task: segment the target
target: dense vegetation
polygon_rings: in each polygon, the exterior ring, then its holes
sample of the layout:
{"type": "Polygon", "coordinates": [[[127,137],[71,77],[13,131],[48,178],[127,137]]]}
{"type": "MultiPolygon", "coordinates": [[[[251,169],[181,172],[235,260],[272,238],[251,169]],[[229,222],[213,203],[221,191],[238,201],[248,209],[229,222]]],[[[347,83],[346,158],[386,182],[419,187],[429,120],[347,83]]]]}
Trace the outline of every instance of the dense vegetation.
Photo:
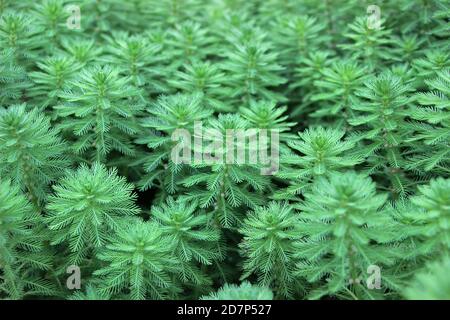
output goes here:
{"type": "Polygon", "coordinates": [[[21,0],[0,0],[0,298],[7,299],[450,299],[449,265],[450,239],[450,5],[446,0],[124,0],[21,0]],[[172,156],[176,144],[171,137],[181,130],[192,134],[197,123],[225,134],[230,130],[276,130],[279,134],[279,169],[261,175],[261,163],[178,163],[172,156]],[[81,288],[70,286],[76,271],[81,271],[81,288]]]}

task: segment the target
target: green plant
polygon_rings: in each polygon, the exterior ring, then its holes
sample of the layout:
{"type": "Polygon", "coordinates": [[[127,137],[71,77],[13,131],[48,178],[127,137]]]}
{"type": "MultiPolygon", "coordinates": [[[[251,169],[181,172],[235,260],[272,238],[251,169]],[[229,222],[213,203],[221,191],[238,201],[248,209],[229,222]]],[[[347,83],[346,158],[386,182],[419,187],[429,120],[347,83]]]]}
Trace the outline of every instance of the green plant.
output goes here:
{"type": "Polygon", "coordinates": [[[313,96],[323,89],[317,87],[313,84],[322,77],[322,72],[331,65],[330,52],[326,51],[312,51],[298,58],[298,66],[295,70],[292,83],[289,86],[292,91],[300,90],[302,98],[301,101],[301,105],[296,109],[292,111],[292,116],[297,116],[300,114],[308,114],[313,112],[315,106],[314,103],[313,96]]]}
{"type": "Polygon", "coordinates": [[[51,57],[36,65],[40,71],[32,72],[31,71],[30,76],[33,81],[33,87],[28,91],[28,95],[37,102],[41,103],[43,108],[57,104],[58,104],[58,96],[68,89],[68,85],[74,78],[74,77],[81,66],[74,61],[73,59],[65,57],[51,57]]]}
{"type": "Polygon", "coordinates": [[[16,63],[14,57],[14,49],[7,49],[0,52],[0,104],[8,104],[14,101],[20,101],[26,91],[30,86],[30,82],[27,74],[24,68],[16,63]]]}
{"type": "Polygon", "coordinates": [[[447,297],[445,271],[449,249],[449,120],[449,28],[450,8],[447,0],[347,1],[315,0],[42,0],[0,0],[0,299],[71,299],[80,300],[151,299],[395,299],[447,297]]]}
{"type": "Polygon", "coordinates": [[[355,143],[348,140],[341,140],[346,132],[335,129],[326,129],[322,127],[308,129],[299,134],[299,141],[291,140],[287,144],[294,150],[301,155],[295,154],[282,156],[281,162],[287,165],[280,172],[278,176],[289,181],[289,187],[275,194],[276,198],[289,198],[293,200],[295,195],[301,193],[310,187],[312,182],[319,177],[324,176],[350,168],[363,161],[361,154],[355,150],[355,143]]]}
{"type": "Polygon", "coordinates": [[[50,295],[54,294],[54,289],[51,282],[46,280],[42,277],[43,273],[38,270],[49,270],[51,267],[51,259],[49,254],[43,247],[44,234],[39,229],[40,217],[27,200],[21,193],[17,185],[13,185],[9,180],[0,180],[0,264],[2,272],[0,279],[0,297],[8,297],[14,299],[20,299],[26,296],[50,295]]]}
{"type": "MultiPolygon", "coordinates": [[[[235,130],[245,130],[249,128],[248,122],[243,119],[238,115],[230,114],[225,115],[219,115],[218,119],[211,119],[209,122],[210,128],[218,130],[219,136],[212,135],[211,142],[220,147],[212,150],[207,149],[203,149],[203,162],[193,166],[196,166],[203,170],[184,179],[182,182],[185,187],[190,188],[186,196],[187,199],[196,199],[199,203],[200,207],[205,208],[213,207],[213,213],[217,222],[226,227],[230,227],[236,224],[240,219],[242,212],[242,207],[248,207],[253,208],[259,205],[263,202],[261,198],[262,192],[270,186],[270,179],[266,176],[260,174],[260,165],[256,164],[239,164],[236,156],[232,161],[227,159],[227,154],[234,152],[235,145],[229,146],[222,138],[227,136],[227,130],[233,130],[233,132],[239,132],[235,130]]],[[[244,157],[249,157],[248,152],[255,152],[243,146],[245,152],[244,157]]],[[[233,135],[233,139],[239,147],[240,145],[233,135]]]]}
{"type": "Polygon", "coordinates": [[[407,95],[412,89],[407,85],[403,84],[401,78],[387,74],[370,79],[365,82],[365,88],[358,90],[356,94],[360,99],[350,107],[358,114],[348,121],[353,126],[367,126],[367,129],[357,136],[357,140],[362,139],[369,142],[363,146],[362,152],[369,156],[366,161],[368,169],[371,174],[376,174],[381,171],[389,173],[390,186],[394,192],[404,196],[407,191],[408,183],[404,173],[406,162],[403,158],[402,151],[407,145],[403,142],[408,138],[410,133],[405,123],[405,119],[408,115],[408,109],[409,99],[407,95]]]}
{"type": "Polygon", "coordinates": [[[91,285],[87,285],[85,292],[79,292],[81,291],[76,292],[67,299],[72,300],[96,300],[94,301],[103,300],[110,300],[110,295],[106,293],[101,291],[95,287],[91,285]]]}
{"type": "Polygon", "coordinates": [[[172,150],[179,142],[172,139],[178,130],[186,130],[191,134],[196,121],[201,121],[210,115],[213,112],[203,107],[202,102],[201,95],[197,94],[189,95],[184,95],[179,94],[170,96],[163,96],[159,98],[155,106],[146,110],[151,115],[142,121],[143,133],[136,141],[139,144],[144,144],[153,151],[143,155],[133,164],[138,165],[142,165],[146,174],[142,176],[139,184],[143,191],[155,185],[159,187],[163,193],[173,194],[178,189],[177,182],[182,173],[181,171],[186,164],[174,162],[172,156],[172,150]]]}
{"type": "Polygon", "coordinates": [[[275,130],[279,132],[281,141],[285,142],[291,139],[295,139],[295,136],[289,133],[291,127],[295,126],[296,122],[287,122],[289,116],[285,114],[287,110],[287,106],[277,107],[275,102],[265,101],[251,101],[249,105],[240,109],[240,114],[249,122],[251,126],[258,129],[275,130]]]}
{"type": "Polygon", "coordinates": [[[448,231],[450,220],[450,197],[448,193],[448,189],[450,185],[450,179],[437,178],[439,179],[433,180],[427,185],[419,186],[419,194],[410,200],[419,208],[423,208],[425,210],[417,210],[406,213],[406,217],[412,218],[417,225],[417,233],[426,239],[419,245],[419,252],[423,254],[440,253],[450,252],[450,236],[448,231]]]}
{"type": "Polygon", "coordinates": [[[227,53],[228,59],[223,63],[222,68],[232,75],[229,79],[228,84],[231,91],[230,96],[238,100],[234,104],[245,103],[249,103],[252,98],[259,96],[264,99],[282,102],[286,100],[283,96],[268,88],[275,87],[286,82],[286,80],[278,74],[284,68],[276,63],[277,53],[270,51],[271,46],[269,43],[251,39],[250,41],[242,43],[236,43],[233,50],[227,53]]]}
{"type": "Polygon", "coordinates": [[[376,23],[381,25],[379,26],[371,26],[366,17],[359,17],[354,22],[349,25],[350,32],[345,34],[345,37],[351,40],[351,43],[341,45],[342,48],[352,53],[352,57],[356,60],[360,60],[371,68],[375,68],[379,65],[383,65],[378,61],[386,58],[386,46],[391,42],[389,38],[391,31],[382,25],[386,22],[382,19],[376,23]]]}
{"type": "Polygon", "coordinates": [[[173,70],[178,69],[182,64],[187,62],[190,63],[200,61],[209,54],[210,46],[210,38],[206,29],[202,27],[200,23],[188,21],[186,21],[176,25],[171,29],[169,31],[169,36],[167,41],[168,47],[171,51],[171,63],[170,68],[173,70]]]}
{"type": "Polygon", "coordinates": [[[211,215],[208,215],[201,211],[197,212],[197,203],[191,203],[183,201],[177,201],[169,197],[166,202],[160,206],[156,206],[152,207],[151,214],[152,219],[156,220],[160,226],[162,233],[172,241],[173,253],[179,260],[179,276],[181,281],[194,286],[210,284],[211,280],[205,275],[204,266],[212,265],[213,263],[217,264],[224,256],[223,248],[220,242],[220,233],[218,229],[212,225],[211,215]]]}
{"type": "Polygon", "coordinates": [[[142,103],[139,99],[137,89],[131,85],[129,78],[120,77],[117,70],[107,66],[102,67],[97,65],[82,71],[77,78],[70,83],[70,89],[58,95],[65,103],[54,107],[57,117],[64,118],[59,127],[64,130],[70,130],[74,133],[75,142],[72,147],[77,154],[87,153],[91,158],[97,161],[105,161],[107,156],[112,150],[116,150],[125,155],[134,155],[134,149],[129,139],[139,132],[140,128],[134,119],[142,108],[142,103]]]}
{"type": "MultiPolygon", "coordinates": [[[[162,72],[161,68],[157,67],[158,63],[164,58],[160,45],[150,43],[149,39],[141,35],[137,35],[131,36],[124,32],[119,33],[114,33],[112,37],[108,36],[106,38],[108,45],[106,51],[106,56],[102,59],[107,64],[119,66],[119,73],[124,76],[130,77],[133,85],[138,88],[144,88],[151,92],[161,92],[164,85],[156,80],[154,75],[162,72]]],[[[146,94],[142,93],[143,97],[144,100],[146,94]]]]}
{"type": "Polygon", "coordinates": [[[269,288],[263,287],[253,285],[248,282],[244,282],[239,285],[240,286],[227,284],[220,288],[218,291],[207,296],[203,296],[202,300],[273,300],[273,294],[269,288]]]}
{"type": "Polygon", "coordinates": [[[40,206],[48,195],[48,185],[53,182],[62,175],[70,162],[64,154],[67,149],[67,145],[60,139],[58,130],[51,127],[50,119],[41,113],[35,108],[27,112],[25,103],[20,105],[11,106],[7,109],[0,109],[0,174],[9,178],[19,185],[33,203],[40,206]]]}
{"type": "MultiPolygon", "coordinates": [[[[305,194],[305,200],[296,207],[301,211],[300,218],[302,222],[297,233],[302,239],[295,244],[294,254],[300,261],[297,266],[297,275],[305,278],[311,283],[316,284],[309,294],[309,298],[319,298],[325,295],[334,295],[338,297],[360,299],[358,298],[372,299],[377,296],[377,290],[369,290],[365,285],[368,275],[366,271],[371,266],[379,267],[393,265],[399,257],[400,251],[394,246],[395,242],[401,240],[401,235],[397,233],[398,228],[391,216],[381,209],[385,203],[387,198],[385,194],[377,194],[375,185],[369,177],[351,172],[344,173],[334,173],[326,177],[319,178],[310,191],[305,194]]],[[[387,288],[395,287],[388,274],[383,273],[383,282],[387,288]]]]}
{"type": "Polygon", "coordinates": [[[326,25],[318,22],[316,18],[304,15],[302,16],[294,16],[287,19],[284,17],[278,17],[277,26],[277,36],[275,40],[281,54],[283,65],[296,65],[297,61],[306,53],[318,48],[329,39],[322,31],[325,29],[326,25]]]}
{"type": "Polygon", "coordinates": [[[70,263],[80,264],[85,259],[89,259],[90,252],[104,245],[109,232],[118,229],[119,218],[138,214],[140,210],[134,203],[136,195],[132,193],[133,186],[127,183],[123,177],[119,177],[116,170],[108,170],[102,165],[95,162],[91,169],[83,164],[77,171],[69,173],[62,179],[58,185],[54,186],[55,194],[50,197],[47,209],[49,214],[47,218],[49,230],[52,230],[52,244],[67,243],[70,254],[68,259],[70,263]]]}
{"type": "Polygon", "coordinates": [[[66,21],[70,14],[64,8],[66,0],[45,0],[40,3],[35,5],[33,13],[35,20],[35,28],[40,31],[40,36],[46,40],[40,44],[44,43],[48,45],[39,47],[49,53],[60,42],[60,38],[69,30],[66,26],[66,21]]]}
{"type": "Polygon", "coordinates": [[[29,66],[31,59],[35,58],[35,50],[37,49],[38,45],[36,38],[36,31],[31,28],[33,21],[28,16],[18,13],[9,12],[1,16],[0,21],[0,44],[1,48],[12,50],[12,53],[14,58],[13,62],[23,66],[29,66]]]}
{"type": "Polygon", "coordinates": [[[413,63],[414,66],[417,71],[417,75],[418,79],[423,81],[431,78],[435,77],[438,72],[445,69],[450,67],[450,61],[448,53],[440,50],[431,50],[425,53],[425,57],[414,60],[413,63]]]}
{"type": "Polygon", "coordinates": [[[219,68],[209,62],[194,62],[194,63],[186,65],[183,71],[177,71],[174,76],[175,76],[175,80],[169,80],[172,86],[187,93],[199,93],[203,95],[202,99],[205,105],[217,111],[230,111],[234,109],[229,105],[223,102],[224,98],[227,94],[227,90],[222,87],[225,82],[225,74],[221,72],[219,68]]]}
{"type": "Polygon", "coordinates": [[[116,295],[121,294],[122,289],[126,289],[128,293],[125,297],[133,299],[143,299],[147,298],[158,299],[168,297],[176,291],[170,277],[178,270],[176,262],[171,255],[172,241],[163,235],[161,230],[156,224],[134,220],[130,221],[116,232],[109,243],[98,255],[99,259],[108,265],[96,271],[94,275],[101,276],[103,285],[100,292],[104,292],[104,294],[116,295]]]}
{"type": "Polygon", "coordinates": [[[92,65],[99,57],[103,49],[95,46],[95,41],[91,40],[87,40],[82,38],[72,39],[74,38],[63,38],[61,41],[61,46],[60,50],[61,54],[69,57],[75,60],[76,62],[84,67],[88,65],[92,65]]]}
{"type": "Polygon", "coordinates": [[[407,299],[414,300],[450,300],[450,285],[448,275],[448,271],[450,267],[450,259],[448,257],[429,264],[426,269],[415,276],[412,283],[402,291],[404,295],[407,299]]]}
{"type": "Polygon", "coordinates": [[[411,118],[418,121],[413,128],[417,132],[407,140],[414,143],[414,151],[415,155],[408,164],[408,167],[417,170],[422,169],[426,172],[434,172],[447,178],[449,173],[448,166],[450,133],[450,105],[449,101],[450,93],[449,87],[450,83],[450,69],[438,72],[438,77],[431,80],[427,80],[426,83],[433,91],[417,93],[415,99],[422,106],[411,109],[411,118]],[[417,141],[423,142],[418,145],[417,141]]]}
{"type": "Polygon", "coordinates": [[[322,79],[314,81],[314,85],[322,90],[311,97],[311,101],[323,101],[323,105],[310,116],[315,117],[319,117],[322,121],[326,121],[327,117],[335,118],[333,125],[339,128],[346,128],[347,120],[353,116],[353,112],[351,108],[352,102],[355,97],[355,92],[362,84],[366,77],[366,68],[361,66],[353,60],[342,60],[331,65],[331,66],[322,70],[322,79]]]}
{"type": "Polygon", "coordinates": [[[271,202],[267,207],[257,207],[253,212],[249,212],[248,217],[244,220],[242,228],[238,231],[243,234],[244,238],[241,244],[242,253],[245,258],[243,280],[252,274],[256,274],[260,285],[272,288],[278,297],[291,297],[297,291],[299,291],[299,284],[297,280],[294,276],[295,262],[294,255],[296,251],[294,246],[294,242],[300,239],[298,227],[300,227],[299,218],[291,207],[284,203],[271,202]]]}

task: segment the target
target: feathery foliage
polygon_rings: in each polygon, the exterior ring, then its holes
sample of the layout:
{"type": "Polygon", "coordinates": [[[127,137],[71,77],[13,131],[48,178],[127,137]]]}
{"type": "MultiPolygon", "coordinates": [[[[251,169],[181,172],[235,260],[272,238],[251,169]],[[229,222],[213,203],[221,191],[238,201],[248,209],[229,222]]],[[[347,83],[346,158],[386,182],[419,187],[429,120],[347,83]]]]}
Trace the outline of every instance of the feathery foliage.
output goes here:
{"type": "MultiPolygon", "coordinates": [[[[270,184],[269,178],[260,174],[260,164],[239,164],[236,156],[232,161],[227,161],[227,155],[234,151],[235,145],[228,145],[224,139],[227,135],[227,130],[234,132],[244,131],[249,128],[249,123],[236,114],[218,115],[218,119],[210,119],[209,124],[211,129],[216,129],[219,135],[205,136],[204,139],[210,139],[211,143],[205,146],[203,150],[203,160],[206,164],[199,165],[201,171],[186,178],[182,182],[185,187],[190,188],[186,195],[187,199],[193,199],[199,202],[201,208],[213,207],[213,213],[217,222],[226,227],[231,227],[239,221],[242,214],[242,207],[254,208],[262,203],[262,199],[257,194],[261,194],[270,184]]],[[[236,145],[244,148],[244,156],[249,157],[250,152],[256,152],[249,145],[247,149],[232,134],[232,139],[236,141],[236,145]]],[[[249,135],[256,134],[250,131],[249,135]]]]}
{"type": "Polygon", "coordinates": [[[412,211],[408,216],[412,218],[416,224],[421,236],[427,238],[421,245],[418,252],[429,253],[450,253],[450,196],[448,191],[450,186],[450,179],[437,178],[439,179],[433,180],[427,185],[419,186],[419,194],[411,199],[412,203],[423,210],[412,211]]]}
{"type": "Polygon", "coordinates": [[[65,153],[68,147],[60,138],[58,130],[51,127],[50,119],[36,109],[31,109],[26,104],[22,104],[0,109],[0,172],[3,177],[8,177],[18,184],[32,202],[38,205],[42,204],[48,194],[48,185],[61,176],[69,164],[65,153]],[[32,110],[27,112],[28,107],[32,110]]]}
{"type": "Polygon", "coordinates": [[[361,85],[366,75],[366,68],[361,66],[355,60],[341,60],[322,70],[322,75],[321,79],[315,81],[315,85],[320,91],[311,97],[312,101],[321,101],[322,105],[319,109],[312,113],[311,117],[318,117],[325,122],[330,117],[337,119],[331,122],[339,128],[346,128],[347,120],[353,116],[353,112],[351,108],[356,91],[361,85]]]}
{"type": "Polygon", "coordinates": [[[147,298],[160,299],[167,297],[174,293],[175,289],[171,280],[171,275],[178,270],[177,264],[171,255],[172,246],[172,242],[168,237],[164,237],[162,230],[154,223],[146,222],[135,220],[131,220],[118,229],[114,237],[108,245],[98,254],[98,258],[106,263],[106,266],[96,271],[95,274],[99,276],[103,279],[103,283],[101,291],[112,295],[116,295],[121,293],[122,289],[126,290],[125,297],[133,299],[143,299],[147,298]]]}
{"type": "Polygon", "coordinates": [[[20,100],[25,90],[30,87],[30,83],[29,78],[24,67],[18,65],[14,58],[14,49],[5,49],[0,52],[0,104],[5,104],[20,100]]]}
{"type": "Polygon", "coordinates": [[[179,143],[174,138],[176,134],[177,130],[186,130],[190,133],[192,133],[196,121],[201,121],[211,115],[212,111],[203,107],[200,94],[188,95],[176,94],[178,95],[164,96],[160,97],[155,105],[147,109],[150,116],[144,119],[142,125],[144,134],[135,141],[139,144],[144,144],[149,148],[153,149],[151,153],[142,155],[135,163],[137,165],[142,165],[146,174],[143,175],[139,183],[143,191],[155,185],[159,187],[162,192],[166,192],[172,194],[178,190],[177,181],[180,180],[181,171],[186,165],[173,162],[172,150],[179,143]],[[168,170],[170,174],[165,173],[168,170]]]}
{"type": "Polygon", "coordinates": [[[107,156],[113,149],[127,155],[132,155],[134,150],[129,141],[132,136],[139,132],[135,117],[142,108],[141,103],[138,98],[137,89],[131,86],[129,78],[120,77],[118,71],[108,66],[95,66],[83,70],[71,84],[72,89],[59,95],[66,103],[54,107],[58,117],[64,118],[60,125],[61,129],[68,129],[72,131],[75,137],[73,148],[76,153],[91,152],[91,157],[97,161],[104,161],[107,156]]]}
{"type": "Polygon", "coordinates": [[[315,0],[76,0],[0,0],[0,299],[63,299],[88,300],[144,299],[435,299],[448,296],[444,270],[448,268],[449,236],[450,77],[449,4],[446,0],[347,1],[315,0]]]}
{"type": "Polygon", "coordinates": [[[174,254],[179,260],[180,266],[180,270],[179,274],[181,282],[193,285],[203,285],[211,282],[202,270],[202,266],[210,265],[217,262],[223,258],[223,254],[220,241],[220,233],[217,227],[213,227],[211,216],[201,212],[197,213],[197,204],[183,201],[176,201],[172,198],[168,198],[166,204],[152,207],[151,214],[152,218],[159,223],[161,231],[173,242],[174,254]]]}
{"type": "Polygon", "coordinates": [[[422,169],[427,172],[434,171],[440,175],[445,177],[449,177],[448,161],[449,163],[450,129],[450,69],[446,69],[438,72],[438,77],[425,81],[432,91],[419,93],[416,96],[416,100],[421,106],[413,109],[410,117],[419,122],[414,127],[416,134],[407,140],[413,142],[420,141],[421,143],[414,143],[414,153],[416,154],[409,163],[409,167],[415,169],[422,169]]]}
{"type": "Polygon", "coordinates": [[[272,201],[267,207],[258,207],[254,211],[249,213],[248,217],[244,220],[243,225],[239,232],[245,236],[241,244],[242,252],[246,259],[244,265],[245,272],[241,278],[248,278],[252,273],[256,273],[259,285],[271,287],[278,297],[289,297],[293,295],[295,291],[299,289],[299,285],[298,280],[294,277],[295,261],[293,257],[295,253],[294,241],[299,239],[299,217],[295,214],[294,210],[285,203],[281,204],[272,201]]]}
{"type": "Polygon", "coordinates": [[[267,288],[253,285],[250,283],[245,281],[238,286],[234,285],[227,284],[220,288],[218,291],[207,296],[203,296],[202,300],[273,300],[273,293],[267,288]]]}
{"type": "Polygon", "coordinates": [[[7,180],[0,180],[0,265],[1,269],[0,286],[0,298],[8,297],[12,299],[20,299],[26,296],[52,295],[54,291],[51,283],[43,278],[43,273],[39,270],[49,270],[51,267],[51,260],[49,255],[43,249],[43,240],[45,239],[39,227],[40,217],[34,208],[20,192],[18,186],[12,184],[7,180]]]}
{"type": "Polygon", "coordinates": [[[425,270],[415,276],[412,283],[406,288],[403,291],[404,296],[408,299],[413,300],[450,300],[450,286],[448,274],[448,271],[450,267],[450,259],[447,257],[428,265],[425,270]]]}
{"type": "Polygon", "coordinates": [[[354,150],[355,142],[342,140],[346,132],[335,129],[326,129],[322,127],[307,129],[306,131],[299,133],[300,141],[291,140],[287,143],[294,150],[301,153],[301,155],[296,154],[283,156],[281,162],[289,165],[278,174],[281,178],[287,179],[290,183],[289,187],[275,194],[277,198],[292,198],[292,195],[304,192],[303,190],[309,188],[312,181],[319,177],[350,168],[363,161],[363,158],[354,150]]]}
{"type": "MultiPolygon", "coordinates": [[[[304,238],[297,242],[294,251],[299,260],[297,274],[305,278],[310,282],[318,285],[310,294],[310,298],[319,298],[326,294],[352,298],[373,298],[376,292],[372,293],[359,281],[366,280],[366,269],[372,265],[376,265],[380,267],[394,264],[398,253],[392,244],[402,236],[397,234],[397,228],[390,215],[381,210],[386,200],[386,194],[377,194],[375,184],[368,178],[363,175],[352,172],[334,173],[326,177],[322,177],[315,183],[311,191],[305,194],[305,201],[296,206],[301,212],[300,218],[303,223],[299,226],[298,234],[304,238]]],[[[389,286],[389,279],[387,274],[383,274],[383,281],[389,286]]]]}
{"type": "Polygon", "coordinates": [[[394,192],[404,196],[407,191],[408,183],[405,178],[404,169],[406,165],[402,155],[402,151],[406,146],[404,142],[410,134],[405,123],[405,119],[408,114],[407,109],[409,100],[406,95],[412,88],[402,83],[401,79],[390,74],[386,74],[367,80],[365,84],[365,88],[357,91],[357,95],[360,99],[350,107],[359,115],[349,120],[350,125],[359,127],[364,126],[368,127],[359,135],[358,139],[363,139],[368,142],[364,145],[362,153],[365,153],[368,157],[366,161],[368,170],[372,174],[377,174],[380,172],[389,172],[390,186],[394,192]]]}
{"type": "Polygon", "coordinates": [[[117,176],[117,170],[108,170],[102,165],[95,162],[91,169],[83,164],[77,171],[68,173],[54,188],[55,194],[49,197],[47,208],[49,214],[48,221],[49,230],[54,230],[52,244],[67,242],[70,253],[69,262],[79,264],[88,256],[90,250],[102,247],[105,243],[109,232],[116,230],[119,224],[119,218],[138,214],[140,210],[134,202],[136,196],[132,192],[133,186],[127,183],[123,177],[117,176]]]}

